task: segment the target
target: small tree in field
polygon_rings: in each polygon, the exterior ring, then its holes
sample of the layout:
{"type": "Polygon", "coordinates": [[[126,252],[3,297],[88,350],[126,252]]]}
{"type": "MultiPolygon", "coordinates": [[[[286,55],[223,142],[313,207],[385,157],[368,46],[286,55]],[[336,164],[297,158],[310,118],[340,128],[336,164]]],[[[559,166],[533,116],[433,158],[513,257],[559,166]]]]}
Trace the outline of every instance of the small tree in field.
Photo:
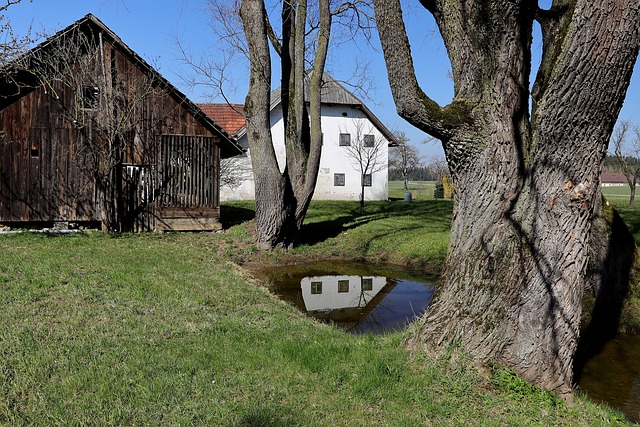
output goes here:
{"type": "Polygon", "coordinates": [[[360,207],[360,212],[364,214],[365,206],[365,188],[372,185],[373,181],[373,174],[382,170],[387,166],[387,157],[388,143],[384,138],[376,137],[372,129],[365,129],[363,122],[354,122],[354,126],[356,132],[349,145],[344,147],[347,155],[351,162],[354,169],[360,174],[361,180],[360,207]]]}
{"type": "Polygon", "coordinates": [[[629,208],[634,208],[637,181],[640,174],[640,127],[631,125],[630,121],[621,121],[615,129],[611,142],[614,150],[614,155],[618,164],[628,183],[630,190],[629,208]],[[629,132],[633,132],[634,136],[632,140],[628,140],[629,132]]]}
{"type": "Polygon", "coordinates": [[[392,149],[389,153],[389,166],[390,172],[399,173],[402,177],[404,190],[408,190],[408,183],[410,176],[414,169],[422,167],[422,159],[417,149],[413,146],[409,144],[409,139],[404,132],[398,132],[396,136],[398,140],[398,146],[392,148],[392,149]]]}

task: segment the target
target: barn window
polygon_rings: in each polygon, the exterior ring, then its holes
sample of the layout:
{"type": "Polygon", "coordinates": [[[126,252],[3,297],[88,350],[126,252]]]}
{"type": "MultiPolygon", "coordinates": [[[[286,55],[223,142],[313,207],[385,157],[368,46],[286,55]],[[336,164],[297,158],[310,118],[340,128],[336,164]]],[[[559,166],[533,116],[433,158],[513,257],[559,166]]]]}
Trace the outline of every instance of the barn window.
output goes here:
{"type": "Polygon", "coordinates": [[[84,86],[82,89],[82,105],[84,109],[98,109],[100,91],[99,87],[95,86],[84,86]]]}
{"type": "Polygon", "coordinates": [[[361,287],[363,292],[364,291],[372,291],[373,289],[373,278],[362,278],[361,287]]]}
{"type": "Polygon", "coordinates": [[[363,185],[366,187],[371,187],[372,185],[372,175],[370,174],[367,174],[363,175],[363,185]]]}
{"type": "Polygon", "coordinates": [[[40,150],[38,145],[34,144],[33,144],[31,148],[31,157],[39,157],[40,155],[40,150]]]}
{"type": "Polygon", "coordinates": [[[345,174],[343,173],[335,173],[334,176],[334,186],[345,186],[345,174]]]}
{"type": "Polygon", "coordinates": [[[161,180],[163,191],[161,202],[162,206],[182,207],[216,207],[218,190],[216,145],[213,137],[173,135],[163,135],[161,146],[161,180]]]}

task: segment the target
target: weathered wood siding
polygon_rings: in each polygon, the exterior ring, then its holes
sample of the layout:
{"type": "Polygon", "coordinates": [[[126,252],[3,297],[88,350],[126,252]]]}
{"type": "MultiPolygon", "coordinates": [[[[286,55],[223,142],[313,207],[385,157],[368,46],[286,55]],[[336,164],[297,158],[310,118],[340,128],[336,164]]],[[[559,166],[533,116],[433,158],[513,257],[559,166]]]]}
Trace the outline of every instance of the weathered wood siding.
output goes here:
{"type": "MultiPolygon", "coordinates": [[[[50,86],[25,91],[24,95],[0,111],[0,222],[69,221],[100,221],[102,213],[90,157],[99,151],[96,147],[109,139],[92,129],[91,121],[100,121],[111,106],[101,102],[84,125],[83,131],[78,131],[66,113],[82,88],[71,88],[53,81],[50,86]],[[80,132],[90,135],[88,140],[81,137],[80,132]]],[[[219,140],[185,108],[165,90],[157,90],[148,94],[136,109],[138,116],[137,125],[120,143],[125,145],[122,151],[122,190],[130,204],[144,202],[147,206],[123,206],[124,214],[145,214],[133,228],[140,231],[155,228],[155,220],[161,212],[155,209],[155,199],[161,193],[161,143],[164,138],[180,135],[181,143],[187,146],[192,143],[200,147],[205,139],[209,158],[200,165],[195,165],[205,176],[193,175],[190,190],[196,192],[184,202],[173,199],[183,211],[196,208],[193,213],[219,216],[218,193],[219,140]],[[127,166],[143,165],[147,174],[152,173],[152,191],[144,198],[139,197],[143,189],[137,187],[140,176],[135,176],[127,166]],[[214,208],[203,211],[201,207],[214,208]]],[[[102,51],[103,64],[96,64],[96,80],[86,84],[98,84],[100,91],[106,93],[113,90],[111,86],[115,80],[132,88],[139,80],[149,78],[131,58],[130,54],[109,43],[104,43],[102,51]]],[[[166,198],[162,196],[163,206],[171,207],[166,198]]]]}
{"type": "Polygon", "coordinates": [[[60,106],[56,103],[51,102],[51,97],[40,88],[25,96],[9,107],[0,112],[0,218],[4,221],[32,222],[37,221],[90,221],[96,218],[94,191],[90,177],[83,173],[82,168],[78,161],[78,148],[75,143],[76,131],[63,123],[60,106]]]}

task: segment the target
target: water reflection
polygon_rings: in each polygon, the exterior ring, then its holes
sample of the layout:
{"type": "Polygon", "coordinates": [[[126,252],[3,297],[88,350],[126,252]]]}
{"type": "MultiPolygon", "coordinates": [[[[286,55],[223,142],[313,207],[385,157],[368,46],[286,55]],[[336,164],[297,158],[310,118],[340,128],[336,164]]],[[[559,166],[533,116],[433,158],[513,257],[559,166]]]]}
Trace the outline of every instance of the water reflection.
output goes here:
{"type": "MultiPolygon", "coordinates": [[[[403,276],[399,271],[372,271],[370,266],[363,274],[335,274],[340,266],[333,265],[329,268],[322,268],[315,264],[305,269],[298,266],[295,271],[291,271],[268,274],[271,291],[283,299],[292,303],[302,311],[315,318],[335,325],[353,333],[371,333],[378,334],[390,331],[400,330],[417,317],[421,316],[428,305],[435,289],[434,285],[416,280],[412,277],[403,276]]],[[[354,265],[349,265],[349,270],[354,270],[354,265]]]]}
{"type": "Polygon", "coordinates": [[[606,403],[624,413],[627,418],[636,422],[640,421],[640,357],[640,336],[619,336],[606,344],[600,353],[586,362],[580,377],[579,388],[587,393],[590,398],[595,401],[606,403]]]}

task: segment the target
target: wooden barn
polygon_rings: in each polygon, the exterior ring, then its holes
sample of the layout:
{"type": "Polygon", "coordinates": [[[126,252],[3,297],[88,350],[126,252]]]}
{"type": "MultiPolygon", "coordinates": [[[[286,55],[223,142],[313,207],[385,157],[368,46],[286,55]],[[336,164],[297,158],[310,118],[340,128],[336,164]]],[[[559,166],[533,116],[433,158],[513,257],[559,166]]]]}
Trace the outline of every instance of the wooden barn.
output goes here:
{"type": "Polygon", "coordinates": [[[214,230],[220,228],[219,191],[219,159],[241,154],[243,150],[231,137],[93,15],[88,15],[0,69],[0,224],[15,227],[38,226],[92,226],[111,231],[214,230]]]}

